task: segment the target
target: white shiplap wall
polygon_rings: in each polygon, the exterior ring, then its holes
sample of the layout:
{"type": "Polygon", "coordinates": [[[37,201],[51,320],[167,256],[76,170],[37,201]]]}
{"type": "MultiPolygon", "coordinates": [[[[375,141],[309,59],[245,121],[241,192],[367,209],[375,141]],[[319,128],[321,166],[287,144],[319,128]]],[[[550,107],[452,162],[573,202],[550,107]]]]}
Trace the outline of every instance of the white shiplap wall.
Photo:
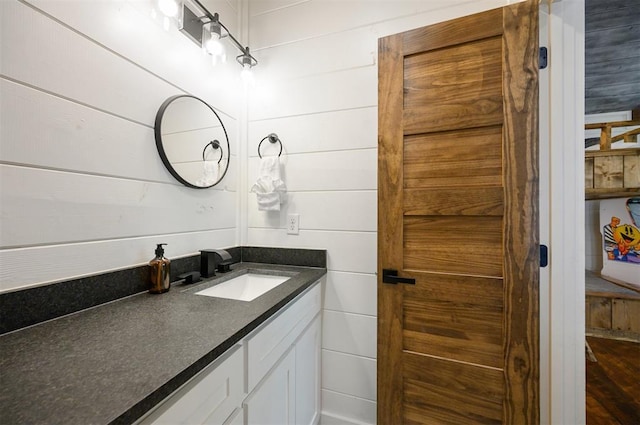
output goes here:
{"type": "Polygon", "coordinates": [[[256,146],[265,135],[276,131],[285,146],[282,159],[286,183],[289,189],[288,200],[280,213],[257,211],[255,195],[247,193],[247,227],[245,243],[249,245],[324,248],[328,250],[328,275],[323,314],[322,394],[323,424],[376,423],[376,343],[377,155],[377,38],[507,4],[507,0],[476,1],[446,0],[248,0],[248,24],[250,45],[261,64],[255,69],[256,83],[248,99],[248,184],[252,184],[257,176],[258,161],[256,146]],[[300,213],[300,235],[287,235],[285,226],[287,213],[300,213]]]}
{"type": "MultiPolygon", "coordinates": [[[[239,115],[241,100],[236,94],[239,87],[237,63],[214,68],[195,45],[175,29],[164,31],[159,20],[151,18],[151,1],[108,1],[4,0],[0,2],[1,35],[0,94],[0,291],[8,291],[143,264],[153,257],[155,243],[167,242],[166,253],[169,259],[192,254],[205,247],[223,247],[237,245],[236,188],[239,115]],[[191,94],[201,98],[216,108],[229,132],[232,152],[230,170],[224,180],[212,190],[194,190],[180,185],[165,169],[156,150],[153,130],[155,115],[160,105],[169,95],[191,94]]],[[[212,0],[203,2],[219,12],[224,23],[235,32],[239,26],[239,0],[212,0]]]]}

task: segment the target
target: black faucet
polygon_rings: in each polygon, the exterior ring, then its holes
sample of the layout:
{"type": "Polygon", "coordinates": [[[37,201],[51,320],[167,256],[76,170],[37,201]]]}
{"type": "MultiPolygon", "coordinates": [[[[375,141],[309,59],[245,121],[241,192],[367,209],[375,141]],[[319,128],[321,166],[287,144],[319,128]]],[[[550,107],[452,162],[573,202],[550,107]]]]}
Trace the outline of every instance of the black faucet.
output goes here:
{"type": "Polygon", "coordinates": [[[215,276],[215,269],[217,268],[218,272],[224,273],[230,271],[230,266],[233,260],[230,254],[226,250],[218,249],[206,249],[200,251],[201,255],[201,268],[200,272],[203,277],[210,277],[215,276]]]}

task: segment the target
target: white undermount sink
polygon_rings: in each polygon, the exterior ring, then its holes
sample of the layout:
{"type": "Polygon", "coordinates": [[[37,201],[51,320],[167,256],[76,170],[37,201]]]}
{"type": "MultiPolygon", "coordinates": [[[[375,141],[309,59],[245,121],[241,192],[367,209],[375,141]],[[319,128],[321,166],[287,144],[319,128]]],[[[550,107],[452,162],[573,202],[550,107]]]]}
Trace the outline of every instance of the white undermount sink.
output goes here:
{"type": "Polygon", "coordinates": [[[250,301],[256,298],[291,278],[288,276],[282,276],[253,273],[246,273],[229,280],[195,293],[199,295],[245,301],[250,301]]]}

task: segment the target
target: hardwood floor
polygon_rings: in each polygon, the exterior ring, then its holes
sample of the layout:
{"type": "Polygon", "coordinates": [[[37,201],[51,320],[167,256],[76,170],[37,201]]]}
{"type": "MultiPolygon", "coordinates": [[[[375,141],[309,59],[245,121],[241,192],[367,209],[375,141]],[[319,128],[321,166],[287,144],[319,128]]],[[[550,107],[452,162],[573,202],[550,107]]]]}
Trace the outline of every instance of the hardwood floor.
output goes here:
{"type": "Polygon", "coordinates": [[[598,361],[596,362],[586,361],[587,388],[586,401],[586,409],[587,425],[635,425],[640,424],[640,343],[591,337],[587,337],[587,340],[598,361]]]}

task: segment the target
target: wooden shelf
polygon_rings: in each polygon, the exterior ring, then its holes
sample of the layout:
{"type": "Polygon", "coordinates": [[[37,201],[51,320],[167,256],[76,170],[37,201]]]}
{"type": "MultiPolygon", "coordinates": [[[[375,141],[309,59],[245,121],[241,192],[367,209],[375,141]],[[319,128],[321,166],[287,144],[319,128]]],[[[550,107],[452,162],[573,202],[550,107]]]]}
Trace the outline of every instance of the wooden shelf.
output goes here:
{"type": "Polygon", "coordinates": [[[591,271],[586,271],[585,275],[586,293],[587,296],[591,296],[615,298],[640,300],[640,286],[636,287],[635,285],[624,282],[617,281],[613,279],[601,277],[599,274],[591,271]]]}
{"type": "Polygon", "coordinates": [[[592,272],[586,271],[585,313],[586,331],[587,335],[597,336],[605,338],[618,339],[640,342],[640,293],[627,287],[619,286],[603,278],[592,272]]]}
{"type": "Polygon", "coordinates": [[[634,196],[640,195],[640,148],[631,148],[600,151],[585,151],[585,196],[586,200],[634,196]]]}

